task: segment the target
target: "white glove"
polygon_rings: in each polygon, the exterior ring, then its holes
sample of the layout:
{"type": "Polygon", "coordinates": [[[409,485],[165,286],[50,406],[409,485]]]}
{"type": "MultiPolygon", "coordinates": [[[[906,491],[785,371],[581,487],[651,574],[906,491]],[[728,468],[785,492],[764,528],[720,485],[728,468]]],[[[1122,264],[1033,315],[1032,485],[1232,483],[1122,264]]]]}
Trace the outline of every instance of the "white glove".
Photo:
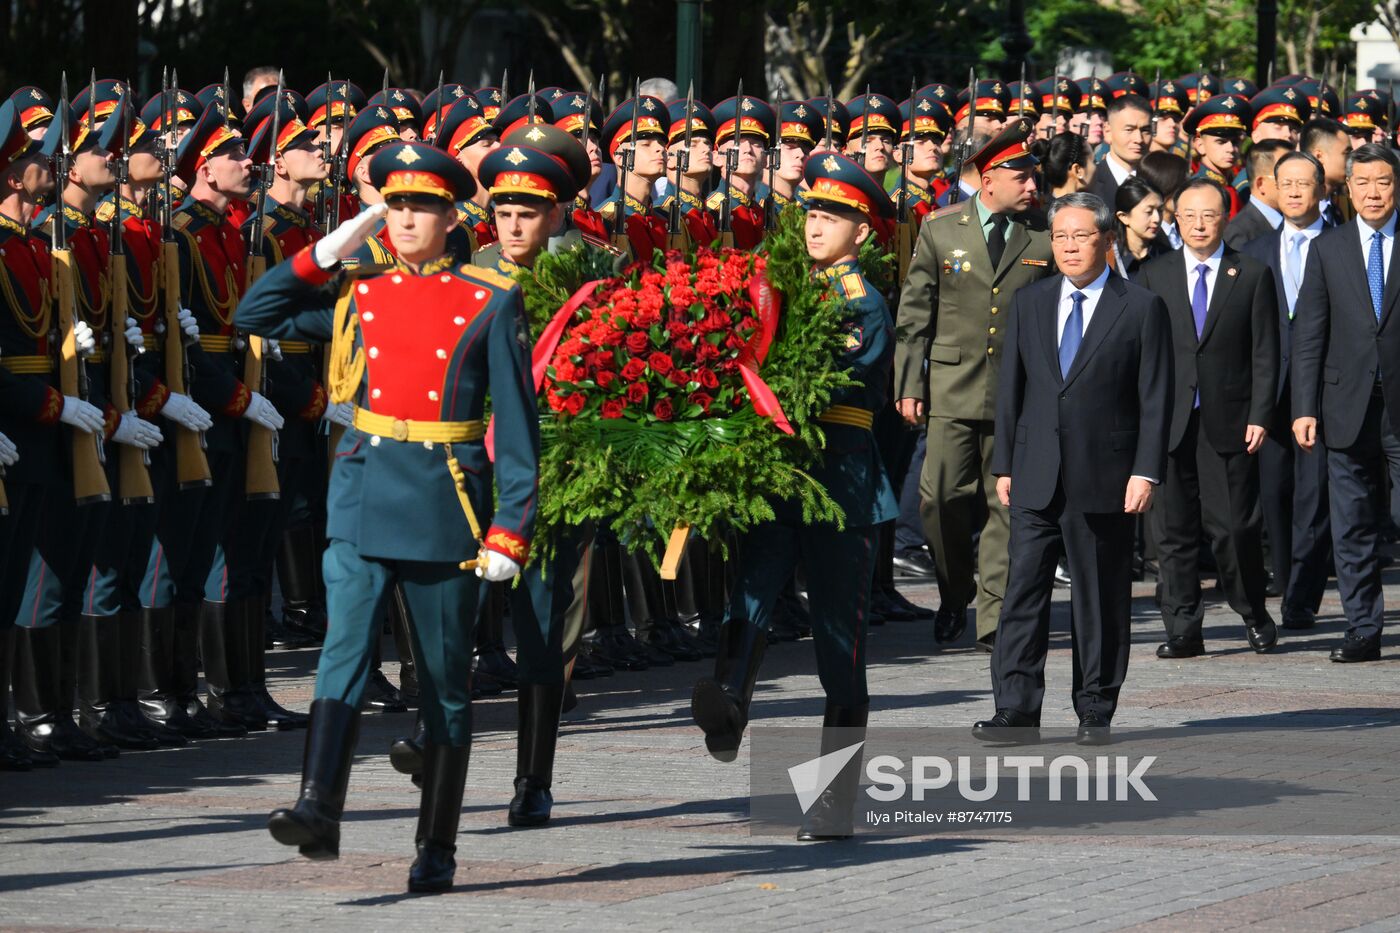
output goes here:
{"type": "Polygon", "coordinates": [[[74,335],[76,352],[78,356],[85,358],[91,355],[95,351],[96,345],[95,336],[90,326],[84,321],[79,320],[74,323],[74,335]]]}
{"type": "Polygon", "coordinates": [[[328,404],[322,416],[323,420],[348,428],[353,427],[354,407],[351,403],[332,403],[328,404]]]}
{"type": "Polygon", "coordinates": [[[64,396],[64,404],[60,417],[61,421],[85,433],[92,434],[102,431],[105,423],[105,419],[102,410],[91,404],[73,396],[64,396]]]}
{"type": "Polygon", "coordinates": [[[135,349],[137,353],[144,353],[146,349],[144,344],[144,340],[140,326],[135,318],[127,317],[125,327],[125,338],[129,346],[135,349]]]}
{"type": "Polygon", "coordinates": [[[521,570],[521,565],[498,552],[483,549],[480,553],[475,571],[477,576],[489,582],[499,582],[509,580],[516,576],[521,570]]]}
{"type": "Polygon", "coordinates": [[[160,413],[180,426],[190,431],[204,431],[212,427],[212,419],[208,412],[194,402],[188,395],[172,392],[162,408],[160,413]]]}
{"type": "Polygon", "coordinates": [[[5,467],[14,465],[19,460],[19,454],[16,445],[6,436],[0,432],[0,467],[5,467]]]}
{"type": "Polygon", "coordinates": [[[198,343],[200,332],[192,310],[182,308],[177,315],[177,323],[184,336],[184,343],[189,344],[198,343]]]}
{"type": "Polygon", "coordinates": [[[122,414],[121,419],[112,437],[112,441],[144,450],[148,450],[163,442],[163,436],[157,427],[143,420],[133,410],[122,414]]]}
{"type": "Polygon", "coordinates": [[[244,413],[243,417],[265,428],[272,430],[280,430],[284,424],[284,419],[274,406],[266,397],[259,393],[253,391],[250,403],[244,413]]]}
{"type": "Polygon", "coordinates": [[[387,205],[381,203],[367,209],[355,217],[345,221],[337,229],[318,241],[313,248],[313,259],[317,266],[323,269],[329,269],[338,262],[357,251],[368,237],[374,234],[387,211],[387,205]]]}
{"type": "Polygon", "coordinates": [[[281,362],[283,357],[279,342],[275,339],[269,338],[264,338],[264,351],[266,356],[275,361],[281,362]]]}

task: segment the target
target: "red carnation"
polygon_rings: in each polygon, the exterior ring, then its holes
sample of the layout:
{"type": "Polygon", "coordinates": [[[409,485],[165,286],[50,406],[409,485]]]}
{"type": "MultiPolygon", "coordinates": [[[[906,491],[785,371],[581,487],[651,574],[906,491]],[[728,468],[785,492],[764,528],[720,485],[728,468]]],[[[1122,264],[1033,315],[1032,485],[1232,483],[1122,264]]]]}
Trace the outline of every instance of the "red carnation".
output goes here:
{"type": "Polygon", "coordinates": [[[582,392],[575,392],[563,398],[563,410],[572,415],[577,415],[584,409],[587,400],[582,392]]]}
{"type": "Polygon", "coordinates": [[[621,372],[621,376],[627,381],[635,383],[640,377],[644,375],[646,368],[646,362],[639,358],[635,358],[628,361],[624,366],[621,372]]]}
{"type": "Polygon", "coordinates": [[[664,421],[670,421],[674,414],[672,402],[666,398],[662,398],[656,402],[653,408],[653,412],[658,419],[664,421]]]}
{"type": "Polygon", "coordinates": [[[647,364],[656,374],[664,375],[670,372],[674,367],[674,363],[669,355],[658,351],[651,353],[647,360],[647,364]]]}
{"type": "Polygon", "coordinates": [[[626,406],[622,399],[613,398],[602,401],[600,416],[604,419],[616,419],[622,417],[626,406]]]}
{"type": "Polygon", "coordinates": [[[627,386],[625,394],[627,402],[635,404],[644,403],[648,395],[648,386],[644,383],[638,382],[634,382],[627,386]]]}
{"type": "Polygon", "coordinates": [[[649,343],[648,335],[644,332],[640,331],[635,331],[626,335],[625,344],[629,352],[636,354],[640,354],[644,352],[648,349],[649,343]]]}

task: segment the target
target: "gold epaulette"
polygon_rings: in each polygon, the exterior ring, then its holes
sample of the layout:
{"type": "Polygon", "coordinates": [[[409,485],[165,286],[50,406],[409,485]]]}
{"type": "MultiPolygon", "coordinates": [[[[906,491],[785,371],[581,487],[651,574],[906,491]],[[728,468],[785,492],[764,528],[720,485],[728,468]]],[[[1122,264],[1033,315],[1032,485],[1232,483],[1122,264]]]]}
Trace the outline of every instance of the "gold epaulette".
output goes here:
{"type": "Polygon", "coordinates": [[[724,205],[724,192],[721,190],[713,192],[705,202],[705,206],[712,210],[718,210],[724,205]]]}
{"type": "Polygon", "coordinates": [[[604,217],[611,218],[615,212],[617,201],[608,201],[599,207],[597,212],[604,217]]]}
{"type": "Polygon", "coordinates": [[[114,201],[110,201],[99,204],[95,213],[95,219],[104,223],[110,223],[114,215],[116,209],[114,201]]]}
{"type": "Polygon", "coordinates": [[[464,264],[459,267],[459,272],[464,276],[493,286],[505,290],[518,286],[514,279],[490,268],[473,266],[468,264],[464,264]]]}
{"type": "Polygon", "coordinates": [[[193,219],[192,215],[186,212],[176,212],[172,219],[172,225],[176,230],[183,231],[192,223],[193,219]]]}
{"type": "Polygon", "coordinates": [[[858,273],[849,273],[841,277],[841,282],[848,298],[856,298],[865,297],[867,293],[866,285],[862,276],[858,273]]]}

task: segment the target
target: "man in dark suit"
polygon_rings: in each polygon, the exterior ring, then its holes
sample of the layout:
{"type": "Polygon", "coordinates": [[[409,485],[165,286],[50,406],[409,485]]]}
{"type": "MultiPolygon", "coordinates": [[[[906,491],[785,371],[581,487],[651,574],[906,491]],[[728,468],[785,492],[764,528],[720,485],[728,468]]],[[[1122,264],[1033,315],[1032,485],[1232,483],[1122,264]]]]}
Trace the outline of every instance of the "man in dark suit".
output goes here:
{"type": "Polygon", "coordinates": [[[992,472],[998,476],[997,495],[1011,513],[1010,574],[991,663],[997,714],[973,727],[974,737],[989,741],[1006,740],[1038,727],[1043,699],[1051,597],[1057,560],[1065,552],[1074,584],[1071,595],[1074,662],[1073,702],[1080,719],[1079,740],[1087,745],[1105,741],[1128,664],[1132,557],[1136,517],[1152,504],[1154,485],[1164,476],[1172,381],[1171,341],[1166,310],[1158,297],[1112,274],[1107,259],[1113,245],[1114,215],[1098,196],[1082,193],[1061,197],[1050,207],[1051,241],[1058,274],[1020,289],[1011,308],[999,377],[992,472]]]}
{"type": "Polygon", "coordinates": [[[1149,147],[1152,117],[1151,106],[1145,99],[1135,94],[1125,94],[1115,98],[1108,104],[1104,137],[1110,148],[1095,170],[1087,190],[1101,198],[1110,209],[1114,209],[1117,190],[1125,179],[1135,174],[1149,147]]]}
{"type": "Polygon", "coordinates": [[[1305,451],[1312,452],[1320,436],[1326,451],[1333,544],[1339,589],[1349,629],[1342,643],[1330,655],[1334,662],[1379,660],[1383,612],[1378,531],[1384,520],[1387,485],[1400,485],[1400,334],[1395,308],[1400,295],[1400,276],[1393,264],[1396,226],[1395,193],[1400,162],[1388,147],[1368,143],[1350,152],[1346,164],[1347,187],[1357,218],[1318,236],[1311,246],[1296,304],[1292,396],[1295,438],[1305,451]]]}
{"type": "Polygon", "coordinates": [[[1253,144],[1246,158],[1246,169],[1249,182],[1247,188],[1248,202],[1229,223],[1226,229],[1225,242],[1231,248],[1239,250],[1248,242],[1277,229],[1284,219],[1278,208],[1278,200],[1272,172],[1274,165],[1282,155],[1293,150],[1293,146],[1284,140],[1270,139],[1253,144]]]}
{"type": "Polygon", "coordinates": [[[1225,246],[1222,239],[1230,205],[1226,191],[1211,179],[1191,179],[1177,197],[1177,216],[1184,242],[1183,249],[1161,256],[1144,266],[1138,282],[1163,298],[1170,317],[1176,369],[1168,463],[1159,504],[1148,519],[1158,547],[1163,618],[1169,639],[1156,651],[1160,658],[1188,658],[1203,654],[1203,605],[1198,566],[1202,528],[1210,540],[1228,603],[1245,620],[1249,645],[1261,654],[1275,645],[1278,631],[1265,606],[1266,575],[1263,563],[1257,453],[1274,418],[1279,354],[1277,312],[1273,275],[1266,266],[1225,246]]]}
{"type": "Polygon", "coordinates": [[[1240,251],[1268,265],[1273,271],[1277,298],[1281,352],[1275,418],[1259,455],[1263,514],[1276,581],[1283,597],[1281,628],[1306,629],[1313,626],[1328,577],[1331,545],[1325,456],[1298,454],[1292,436],[1291,373],[1292,332],[1298,296],[1311,243],[1329,225],[1321,215],[1320,203],[1325,187],[1324,169],[1311,154],[1292,152],[1285,155],[1274,164],[1273,179],[1283,220],[1282,227],[1248,243],[1240,251]]]}

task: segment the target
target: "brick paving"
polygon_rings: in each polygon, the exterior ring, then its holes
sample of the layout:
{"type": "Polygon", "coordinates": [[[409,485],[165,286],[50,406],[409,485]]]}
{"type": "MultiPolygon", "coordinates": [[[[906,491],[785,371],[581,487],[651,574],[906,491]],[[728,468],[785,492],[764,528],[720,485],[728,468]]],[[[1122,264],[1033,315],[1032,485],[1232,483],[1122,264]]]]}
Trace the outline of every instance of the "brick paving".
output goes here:
{"type": "MultiPolygon", "coordinates": [[[[504,820],[514,768],[513,695],[482,700],[459,842],[457,888],[442,897],[405,896],[418,793],[387,764],[387,742],[411,726],[411,716],[365,716],[338,862],[308,862],[272,842],[263,828],[267,810],[294,800],[304,733],[271,733],[23,774],[0,774],[0,930],[571,929],[647,930],[986,929],[1177,931],[1221,928],[1259,930],[1400,930],[1400,903],[1390,883],[1400,868],[1400,837],[1076,836],[970,831],[966,836],[874,837],[818,846],[748,833],[748,743],[732,765],[711,761],[688,717],[689,688],[708,661],[580,683],[581,706],[567,717],[560,742],[554,820],[546,830],[510,831],[504,820]]],[[[1219,722],[1338,727],[1400,719],[1400,637],[1386,636],[1380,663],[1343,667],[1325,659],[1343,629],[1335,589],[1329,592],[1317,630],[1285,636],[1278,652],[1261,658],[1246,650],[1239,622],[1221,605],[1213,605],[1205,627],[1209,657],[1166,663],[1152,656],[1162,634],[1147,585],[1136,590],[1132,665],[1116,723],[1127,727],[1219,722]]],[[[927,622],[887,624],[870,638],[871,725],[963,726],[991,712],[987,657],[963,645],[938,649],[927,622]]],[[[814,724],[823,708],[808,642],[771,649],[754,705],[754,719],[764,724],[814,724]]],[[[1058,591],[1044,724],[1073,725],[1065,591],[1058,591]]],[[[314,651],[272,653],[273,692],[290,707],[306,709],[314,651]]],[[[926,606],[937,602],[930,587],[908,586],[905,594],[926,606]]],[[[1387,586],[1392,604],[1400,604],[1399,573],[1387,586]]]]}

